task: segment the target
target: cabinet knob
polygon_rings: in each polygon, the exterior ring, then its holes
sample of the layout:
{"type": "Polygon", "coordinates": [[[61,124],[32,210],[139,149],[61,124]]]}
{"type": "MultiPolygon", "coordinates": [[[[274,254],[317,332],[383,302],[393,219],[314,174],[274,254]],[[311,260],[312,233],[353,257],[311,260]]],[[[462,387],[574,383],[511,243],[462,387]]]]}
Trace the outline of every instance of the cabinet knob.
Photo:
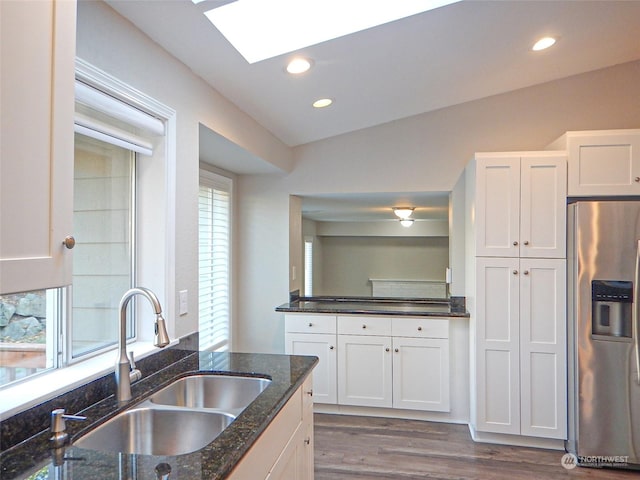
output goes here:
{"type": "Polygon", "coordinates": [[[310,445],[310,438],[306,438],[304,441],[305,446],[306,445],[310,445]]]}
{"type": "Polygon", "coordinates": [[[525,275],[529,275],[529,271],[527,270],[526,270],[522,273],[525,275]]]}
{"type": "Polygon", "coordinates": [[[387,346],[385,349],[386,352],[389,352],[390,350],[389,346],[388,348],[387,346]]]}
{"type": "Polygon", "coordinates": [[[334,350],[335,347],[333,345],[329,347],[330,350],[334,350]]]}
{"type": "Polygon", "coordinates": [[[518,241],[514,241],[513,244],[513,246],[518,246],[518,241]]]}
{"type": "Polygon", "coordinates": [[[66,236],[62,243],[67,249],[73,249],[75,245],[76,242],[74,237],[72,236],[66,236]]]}
{"type": "Polygon", "coordinates": [[[399,352],[399,349],[397,348],[393,350],[397,353],[399,352]]]}
{"type": "Polygon", "coordinates": [[[309,321],[308,327],[312,327],[314,325],[310,322],[309,321]]]}
{"type": "Polygon", "coordinates": [[[635,177],[634,180],[636,183],[640,183],[640,177],[635,177]]]}
{"type": "Polygon", "coordinates": [[[420,325],[417,329],[418,331],[422,331],[422,327],[420,325]]]}
{"type": "Polygon", "coordinates": [[[515,276],[516,274],[517,276],[518,272],[517,270],[513,270],[513,272],[512,272],[515,276]]]}
{"type": "Polygon", "coordinates": [[[367,328],[365,323],[364,325],[363,323],[362,328],[362,329],[366,329],[367,328]]]}
{"type": "Polygon", "coordinates": [[[529,245],[529,241],[524,241],[524,245],[527,246],[529,245]]]}
{"type": "Polygon", "coordinates": [[[308,391],[307,394],[308,396],[312,397],[313,395],[313,391],[312,389],[308,391]]]}

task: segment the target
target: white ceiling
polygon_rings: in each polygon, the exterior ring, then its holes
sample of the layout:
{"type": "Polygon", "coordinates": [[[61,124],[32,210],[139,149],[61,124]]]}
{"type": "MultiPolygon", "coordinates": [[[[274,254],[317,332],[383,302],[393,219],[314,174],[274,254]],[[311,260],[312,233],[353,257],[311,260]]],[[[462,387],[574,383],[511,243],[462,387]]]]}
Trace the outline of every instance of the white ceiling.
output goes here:
{"type": "MultiPolygon", "coordinates": [[[[231,0],[207,0],[196,6],[189,0],[105,0],[111,6],[287,145],[294,146],[470,101],[585,72],[640,59],[640,0],[621,1],[513,0],[492,1],[468,0],[253,64],[248,64],[206,18],[202,12],[231,0]],[[295,77],[285,73],[285,63],[297,53],[311,59],[315,65],[309,72],[295,77]],[[548,35],[559,37],[557,45],[543,53],[529,50],[538,38],[548,35]],[[318,110],[312,108],[311,103],[322,96],[336,100],[331,107],[318,110]]],[[[414,215],[416,219],[447,218],[448,194],[397,193],[304,197],[303,208],[306,217],[321,221],[371,221],[392,219],[390,207],[404,203],[418,207],[414,215]]],[[[205,161],[238,173],[271,173],[277,170],[209,129],[201,126],[201,157],[205,161]]]]}
{"type": "Polygon", "coordinates": [[[249,65],[201,12],[227,0],[210,0],[196,6],[189,0],[107,0],[110,5],[286,144],[294,146],[449,106],[633,60],[640,59],[640,1],[535,0],[499,1],[468,0],[303,49],[299,53],[314,60],[314,69],[295,78],[285,73],[285,62],[294,55],[288,54],[249,65]],[[557,46],[543,52],[532,52],[529,47],[543,35],[559,36],[557,46]],[[336,100],[332,107],[316,110],[309,105],[319,97],[330,97],[336,100]]]}

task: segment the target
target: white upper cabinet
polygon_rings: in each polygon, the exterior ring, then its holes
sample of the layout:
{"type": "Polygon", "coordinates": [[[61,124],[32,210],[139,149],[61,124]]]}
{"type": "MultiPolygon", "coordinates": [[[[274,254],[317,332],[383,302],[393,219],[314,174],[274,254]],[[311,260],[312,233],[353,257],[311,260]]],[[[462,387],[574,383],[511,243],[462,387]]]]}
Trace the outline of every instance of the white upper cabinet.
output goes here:
{"type": "Polygon", "coordinates": [[[476,256],[545,258],[564,258],[566,253],[566,157],[563,152],[526,152],[522,153],[484,153],[476,155],[476,256]]]}
{"type": "Polygon", "coordinates": [[[568,196],[611,196],[640,195],[640,129],[634,130],[584,131],[568,132],[553,143],[549,148],[556,148],[566,149],[568,153],[568,196]]]}
{"type": "Polygon", "coordinates": [[[71,252],[63,246],[63,239],[72,234],[73,196],[75,36],[76,3],[72,0],[48,1],[0,2],[0,37],[2,81],[0,85],[0,112],[2,135],[0,148],[0,294],[63,286],[71,283],[71,252]]]}

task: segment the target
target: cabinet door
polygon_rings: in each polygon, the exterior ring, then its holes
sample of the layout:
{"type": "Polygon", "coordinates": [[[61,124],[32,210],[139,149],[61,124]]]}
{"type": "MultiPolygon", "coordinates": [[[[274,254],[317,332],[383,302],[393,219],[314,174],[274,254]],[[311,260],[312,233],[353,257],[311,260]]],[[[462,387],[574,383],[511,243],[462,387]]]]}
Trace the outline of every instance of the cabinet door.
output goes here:
{"type": "Polygon", "coordinates": [[[314,370],[313,377],[313,401],[316,403],[337,404],[337,383],[336,374],[337,368],[336,335],[326,334],[310,334],[288,333],[285,336],[285,348],[287,354],[302,355],[309,355],[318,357],[319,361],[314,370]]]}
{"type": "Polygon", "coordinates": [[[571,132],[567,134],[567,147],[569,156],[568,171],[568,196],[601,196],[640,195],[640,130],[615,130],[613,131],[583,132],[571,132]]]}
{"type": "Polygon", "coordinates": [[[475,356],[476,366],[476,427],[478,431],[520,434],[519,341],[519,258],[476,258],[476,282],[477,288],[475,356]]]}
{"type": "Polygon", "coordinates": [[[306,480],[305,473],[306,459],[305,436],[306,430],[302,422],[296,430],[271,469],[265,480],[306,480]]]}
{"type": "Polygon", "coordinates": [[[63,239],[72,233],[74,133],[73,129],[75,52],[75,0],[50,0],[35,2],[0,2],[0,40],[2,81],[0,85],[0,117],[2,121],[2,141],[0,145],[0,272],[0,294],[68,285],[71,281],[71,255],[62,245],[63,239]]]}
{"type": "Polygon", "coordinates": [[[303,396],[302,426],[305,431],[303,443],[304,447],[303,476],[300,478],[307,480],[313,480],[314,476],[314,447],[315,449],[314,437],[313,396],[308,394],[313,391],[312,378],[308,378],[304,383],[302,388],[303,396]]]}
{"type": "Polygon", "coordinates": [[[477,158],[476,195],[476,256],[519,256],[520,188],[520,157],[509,157],[492,158],[484,157],[477,158]]]}
{"type": "Polygon", "coordinates": [[[393,407],[398,408],[431,411],[449,411],[449,339],[411,338],[393,337],[393,407]]]}
{"type": "Polygon", "coordinates": [[[565,260],[553,259],[522,259],[520,263],[522,272],[520,280],[520,315],[521,431],[523,435],[551,438],[565,439],[567,419],[566,354],[566,266],[565,260]]]}
{"type": "Polygon", "coordinates": [[[391,337],[351,335],[338,335],[338,403],[344,405],[353,405],[379,407],[392,407],[392,368],[391,337]]]}
{"type": "Polygon", "coordinates": [[[521,161],[521,204],[520,227],[520,257],[547,258],[564,258],[566,254],[566,181],[567,161],[564,155],[556,156],[522,156],[521,161]]]}

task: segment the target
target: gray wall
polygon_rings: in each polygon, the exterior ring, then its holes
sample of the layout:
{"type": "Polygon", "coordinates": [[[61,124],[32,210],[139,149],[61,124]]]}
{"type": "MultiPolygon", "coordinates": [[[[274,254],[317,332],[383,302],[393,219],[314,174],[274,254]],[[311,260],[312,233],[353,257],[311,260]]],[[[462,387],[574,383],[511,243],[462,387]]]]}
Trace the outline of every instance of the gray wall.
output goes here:
{"type": "Polygon", "coordinates": [[[370,279],[407,279],[444,281],[449,258],[449,239],[444,237],[337,237],[318,237],[322,250],[322,278],[315,295],[327,295],[372,296],[370,279]]]}

